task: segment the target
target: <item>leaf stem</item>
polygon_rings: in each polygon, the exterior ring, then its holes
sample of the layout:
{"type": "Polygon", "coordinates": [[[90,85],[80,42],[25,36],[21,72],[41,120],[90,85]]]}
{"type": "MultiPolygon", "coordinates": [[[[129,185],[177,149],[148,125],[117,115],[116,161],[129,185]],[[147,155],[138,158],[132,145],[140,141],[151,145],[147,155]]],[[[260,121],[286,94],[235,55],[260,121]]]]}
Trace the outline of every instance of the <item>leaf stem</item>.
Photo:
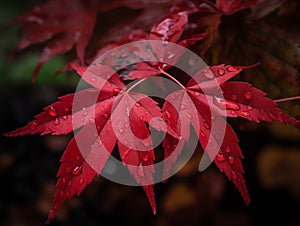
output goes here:
{"type": "Polygon", "coordinates": [[[300,98],[300,96],[296,96],[294,97],[286,98],[275,100],[273,101],[277,103],[288,101],[299,100],[300,98]]]}
{"type": "Polygon", "coordinates": [[[126,92],[127,93],[128,93],[137,86],[146,80],[146,78],[144,78],[140,80],[130,87],[126,92]]]}
{"type": "Polygon", "coordinates": [[[176,79],[174,77],[163,70],[161,69],[159,69],[161,73],[165,75],[172,80],[177,84],[184,90],[187,88],[184,86],[176,79]]]}

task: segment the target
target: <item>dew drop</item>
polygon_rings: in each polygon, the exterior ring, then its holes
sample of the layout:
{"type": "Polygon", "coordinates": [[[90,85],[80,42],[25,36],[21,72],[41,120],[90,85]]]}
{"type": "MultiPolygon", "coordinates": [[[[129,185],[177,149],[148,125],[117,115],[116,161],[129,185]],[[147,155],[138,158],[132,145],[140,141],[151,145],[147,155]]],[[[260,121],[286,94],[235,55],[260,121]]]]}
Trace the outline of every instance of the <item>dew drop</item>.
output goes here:
{"type": "Polygon", "coordinates": [[[128,142],[125,138],[124,143],[126,146],[128,143],[128,142]]]}
{"type": "Polygon", "coordinates": [[[232,110],[233,111],[230,111],[231,116],[232,115],[236,115],[236,112],[232,110]]]}
{"type": "Polygon", "coordinates": [[[237,95],[233,94],[231,97],[232,100],[236,101],[237,99],[237,95]]]}
{"type": "Polygon", "coordinates": [[[79,184],[82,185],[84,181],[81,177],[79,180],[79,184]]]}
{"type": "Polygon", "coordinates": [[[227,69],[228,72],[233,72],[237,70],[235,67],[231,66],[230,65],[227,69]]]}
{"type": "Polygon", "coordinates": [[[248,110],[252,110],[254,108],[250,105],[248,105],[247,108],[248,110]]]}
{"type": "Polygon", "coordinates": [[[86,111],[82,114],[85,116],[89,115],[88,114],[88,112],[86,111]]]}
{"type": "Polygon", "coordinates": [[[65,185],[67,182],[66,178],[64,177],[63,176],[62,181],[65,185]]]}
{"type": "Polygon", "coordinates": [[[122,134],[124,133],[124,129],[123,128],[119,128],[118,131],[121,135],[122,134]]]}
{"type": "Polygon", "coordinates": [[[95,123],[95,118],[90,118],[89,121],[92,125],[93,124],[95,123]]]}
{"type": "Polygon", "coordinates": [[[227,146],[225,150],[226,153],[230,153],[231,151],[229,146],[227,146]]]}
{"type": "Polygon", "coordinates": [[[152,144],[151,140],[148,138],[150,137],[147,138],[142,140],[142,142],[145,146],[146,147],[150,147],[152,144]]]}
{"type": "Polygon", "coordinates": [[[135,105],[136,107],[140,107],[142,105],[140,103],[136,102],[135,105]]]}
{"type": "Polygon", "coordinates": [[[119,88],[115,88],[114,90],[113,88],[113,94],[116,95],[120,93],[120,89],[119,88]]]}
{"type": "Polygon", "coordinates": [[[236,103],[232,101],[224,99],[218,97],[214,97],[213,99],[213,103],[218,107],[221,109],[225,110],[226,109],[239,110],[240,108],[240,106],[236,103]]]}
{"type": "Polygon", "coordinates": [[[209,79],[213,79],[214,78],[214,74],[210,71],[206,71],[203,73],[205,77],[209,79]]]}
{"type": "Polygon", "coordinates": [[[77,155],[76,158],[76,160],[80,160],[81,159],[79,155],[77,155]]]}
{"type": "Polygon", "coordinates": [[[144,172],[143,167],[144,166],[140,165],[137,167],[137,173],[140,177],[144,177],[145,176],[144,172]]]}
{"type": "Polygon", "coordinates": [[[195,96],[200,96],[200,92],[196,91],[194,93],[195,96]]]}
{"type": "Polygon", "coordinates": [[[127,129],[130,127],[129,123],[127,123],[129,122],[125,123],[124,127],[127,129]]]}
{"type": "Polygon", "coordinates": [[[169,51],[168,58],[169,59],[170,59],[174,57],[176,55],[174,53],[170,53],[169,51]]]}
{"type": "Polygon", "coordinates": [[[80,175],[82,172],[82,167],[78,166],[74,168],[72,172],[73,175],[80,175]]]}
{"type": "Polygon", "coordinates": [[[182,110],[186,109],[186,107],[183,103],[180,107],[180,110],[182,110]]]}
{"type": "Polygon", "coordinates": [[[210,129],[210,128],[209,124],[205,123],[204,126],[206,129],[210,129]]]}
{"type": "Polygon", "coordinates": [[[50,116],[56,117],[57,116],[57,112],[55,108],[52,106],[51,106],[48,112],[50,116]]]}
{"type": "Polygon", "coordinates": [[[204,138],[206,137],[205,133],[202,131],[201,130],[200,135],[203,139],[204,138]]]}
{"type": "Polygon", "coordinates": [[[186,115],[188,119],[192,119],[192,115],[188,113],[186,115]]]}
{"type": "Polygon", "coordinates": [[[234,164],[234,159],[231,155],[229,158],[228,156],[228,162],[230,165],[234,164]]]}
{"type": "Polygon", "coordinates": [[[58,118],[57,117],[54,121],[55,126],[56,125],[59,125],[60,122],[58,118]]]}
{"type": "Polygon", "coordinates": [[[67,113],[69,110],[69,108],[66,107],[65,110],[67,113]]]}
{"type": "Polygon", "coordinates": [[[66,194],[67,199],[68,198],[70,198],[70,193],[68,191],[66,194]]]}
{"type": "Polygon", "coordinates": [[[62,117],[62,119],[67,120],[68,116],[66,115],[62,117]]]}
{"type": "Polygon", "coordinates": [[[222,76],[225,74],[225,70],[223,69],[219,69],[218,72],[219,75],[222,76]]]}
{"type": "Polygon", "coordinates": [[[221,153],[219,153],[219,155],[218,153],[216,157],[219,162],[221,162],[225,161],[225,158],[223,154],[221,153]]]}
{"type": "Polygon", "coordinates": [[[141,115],[140,120],[142,120],[143,122],[144,118],[143,115],[142,117],[141,115]]]}
{"type": "Polygon", "coordinates": [[[91,80],[92,82],[96,82],[98,80],[94,77],[92,77],[91,80]]]}
{"type": "Polygon", "coordinates": [[[253,95],[252,92],[248,91],[247,90],[244,94],[245,99],[250,100],[251,99],[253,95]]]}
{"type": "Polygon", "coordinates": [[[105,113],[104,112],[103,116],[106,120],[107,119],[109,118],[109,114],[105,113]]]}
{"type": "Polygon", "coordinates": [[[171,117],[171,113],[168,111],[165,112],[168,119],[172,118],[171,117]]]}
{"type": "Polygon", "coordinates": [[[148,162],[149,158],[149,155],[147,154],[146,153],[143,157],[143,161],[146,162],[148,162]]]}
{"type": "Polygon", "coordinates": [[[243,111],[241,112],[242,116],[247,117],[251,116],[249,115],[251,114],[247,111],[243,111]]]}
{"type": "Polygon", "coordinates": [[[73,182],[69,181],[67,186],[71,187],[70,186],[73,184],[71,183],[73,182]]]}

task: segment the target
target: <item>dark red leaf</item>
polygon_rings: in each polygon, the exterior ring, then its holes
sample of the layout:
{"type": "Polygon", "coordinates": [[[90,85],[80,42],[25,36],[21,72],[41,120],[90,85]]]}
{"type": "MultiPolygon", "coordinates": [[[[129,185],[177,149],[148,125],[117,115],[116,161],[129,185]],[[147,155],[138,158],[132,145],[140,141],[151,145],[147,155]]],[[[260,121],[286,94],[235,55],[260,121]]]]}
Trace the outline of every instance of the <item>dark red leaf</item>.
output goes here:
{"type": "Polygon", "coordinates": [[[24,33],[18,45],[14,51],[15,52],[19,51],[31,45],[41,43],[50,40],[43,49],[43,51],[33,75],[33,80],[35,80],[42,65],[51,58],[57,55],[66,53],[75,46],[78,58],[83,65],[84,61],[84,52],[92,35],[97,16],[97,12],[94,7],[95,0],[89,0],[83,4],[81,0],[53,0],[38,6],[15,19],[15,22],[21,23],[24,33]]]}
{"type": "Polygon", "coordinates": [[[258,5],[265,1],[266,0],[217,0],[216,2],[216,6],[221,10],[225,13],[223,14],[229,15],[245,9],[258,5]]]}

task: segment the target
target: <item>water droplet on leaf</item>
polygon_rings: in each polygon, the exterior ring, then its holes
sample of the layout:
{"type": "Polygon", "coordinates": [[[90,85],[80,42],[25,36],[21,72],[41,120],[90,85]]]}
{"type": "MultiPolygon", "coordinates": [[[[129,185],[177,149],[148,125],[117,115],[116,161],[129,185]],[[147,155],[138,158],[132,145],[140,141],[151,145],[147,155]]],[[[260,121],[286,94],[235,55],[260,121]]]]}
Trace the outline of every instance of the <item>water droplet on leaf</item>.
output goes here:
{"type": "Polygon", "coordinates": [[[52,106],[51,106],[48,112],[50,116],[56,117],[57,116],[57,112],[55,108],[52,106]]]}
{"type": "Polygon", "coordinates": [[[118,131],[121,135],[122,134],[124,133],[124,129],[123,128],[119,128],[118,131]]]}
{"type": "Polygon", "coordinates": [[[245,99],[250,100],[251,99],[253,95],[252,92],[248,91],[247,90],[244,94],[245,99]]]}
{"type": "Polygon", "coordinates": [[[213,99],[213,103],[218,107],[221,109],[225,110],[226,109],[239,110],[240,108],[240,106],[236,103],[232,101],[224,99],[218,97],[214,97],[213,99]]]}
{"type": "Polygon", "coordinates": [[[225,158],[223,154],[222,153],[218,153],[216,157],[219,162],[221,162],[225,161],[225,158]]]}
{"type": "Polygon", "coordinates": [[[234,164],[234,159],[231,155],[228,159],[228,163],[231,165],[234,164]]]}
{"type": "Polygon", "coordinates": [[[233,72],[237,70],[235,67],[231,66],[230,65],[227,69],[228,72],[233,72]]]}
{"type": "Polygon", "coordinates": [[[137,167],[137,173],[140,177],[144,177],[145,176],[144,172],[143,167],[144,166],[140,165],[137,167]]]}
{"type": "Polygon", "coordinates": [[[252,110],[254,108],[250,105],[247,106],[248,110],[252,110]]]}
{"type": "Polygon", "coordinates": [[[219,75],[222,76],[225,74],[225,70],[223,69],[219,69],[218,72],[219,75]]]}
{"type": "Polygon", "coordinates": [[[115,95],[119,94],[120,90],[119,88],[115,88],[114,90],[113,88],[113,94],[115,95]]]}
{"type": "Polygon", "coordinates": [[[149,160],[149,155],[147,154],[146,153],[143,157],[143,161],[146,162],[149,160]]]}
{"type": "Polygon", "coordinates": [[[210,71],[206,71],[203,73],[205,77],[209,79],[213,79],[215,77],[213,73],[210,71]]]}
{"type": "Polygon", "coordinates": [[[74,168],[72,172],[73,175],[80,175],[82,172],[82,167],[78,166],[74,168]]]}
{"type": "Polygon", "coordinates": [[[171,117],[171,115],[169,111],[167,111],[165,112],[168,119],[172,118],[171,117]]]}
{"type": "Polygon", "coordinates": [[[241,112],[242,116],[247,117],[251,116],[249,115],[251,114],[247,111],[243,111],[241,112]]]}
{"type": "Polygon", "coordinates": [[[229,146],[227,146],[225,150],[226,153],[230,153],[231,151],[229,146]]]}
{"type": "Polygon", "coordinates": [[[57,117],[54,121],[55,126],[56,125],[59,125],[60,122],[58,118],[57,117]]]}
{"type": "Polygon", "coordinates": [[[206,137],[205,133],[202,131],[201,130],[200,135],[203,139],[204,138],[206,137]]]}

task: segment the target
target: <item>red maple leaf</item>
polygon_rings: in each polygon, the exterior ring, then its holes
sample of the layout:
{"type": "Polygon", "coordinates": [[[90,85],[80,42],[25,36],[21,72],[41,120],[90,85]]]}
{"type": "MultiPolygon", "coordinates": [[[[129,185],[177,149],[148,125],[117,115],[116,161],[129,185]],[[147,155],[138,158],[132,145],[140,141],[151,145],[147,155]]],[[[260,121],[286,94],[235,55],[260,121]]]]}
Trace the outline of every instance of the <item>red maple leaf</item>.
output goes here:
{"type": "MultiPolygon", "coordinates": [[[[184,143],[190,139],[190,127],[195,129],[199,142],[206,151],[205,155],[232,181],[239,191],[247,204],[250,200],[243,175],[244,171],[241,162],[243,156],[238,144],[238,139],[230,125],[225,121],[226,117],[240,117],[257,122],[263,121],[268,122],[275,120],[292,124],[300,129],[300,122],[281,111],[272,100],[267,98],[264,93],[245,82],[228,82],[228,80],[239,74],[244,67],[222,65],[207,67],[198,70],[192,79],[186,82],[182,81],[185,77],[176,76],[169,72],[173,64],[179,60],[184,52],[178,52],[173,56],[171,50],[167,46],[162,54],[157,46],[153,45],[147,51],[143,47],[133,54],[129,48],[127,52],[117,53],[112,57],[108,56],[106,60],[107,65],[92,64],[88,67],[72,64],[72,68],[94,88],[88,88],[75,94],[70,94],[59,98],[59,101],[45,108],[43,112],[25,126],[5,135],[16,136],[35,133],[58,135],[79,131],[69,143],[61,159],[61,165],[57,175],[58,179],[54,196],[54,202],[48,217],[48,222],[53,219],[56,213],[65,201],[75,195],[79,195],[95,176],[101,172],[116,144],[122,163],[126,165],[138,184],[143,186],[154,213],[156,209],[153,187],[153,179],[155,155],[150,131],[150,127],[167,133],[163,142],[164,158],[173,157],[166,163],[163,177],[167,178],[178,156],[182,150],[184,143]],[[149,96],[132,90],[146,78],[153,76],[163,76],[174,81],[179,85],[180,89],[168,95],[163,102],[159,103],[149,96]],[[152,55],[159,63],[159,58],[167,58],[171,59],[169,64],[143,62],[135,63],[126,69],[126,77],[123,70],[116,73],[111,67],[117,70],[122,69],[122,59],[132,60],[146,54],[152,55]],[[212,123],[225,123],[225,130],[223,135],[212,129],[212,123]],[[123,82],[128,79],[141,79],[128,89],[123,82]]],[[[33,11],[18,19],[35,32],[40,31],[44,38],[35,39],[29,35],[25,35],[17,49],[21,49],[33,43],[42,42],[49,39],[52,35],[61,33],[67,39],[55,38],[45,48],[40,61],[40,65],[52,56],[69,50],[72,46],[76,44],[79,60],[83,60],[83,51],[87,43],[94,21],[95,12],[90,9],[82,14],[89,18],[86,24],[77,25],[67,16],[67,22],[59,26],[60,30],[54,29],[51,18],[41,18],[33,11]],[[38,23],[39,19],[50,25],[45,31],[38,23]],[[73,40],[74,36],[67,35],[75,31],[83,39],[73,40]],[[88,34],[82,35],[84,25],[87,25],[88,34]],[[68,47],[63,45],[62,40],[67,40],[68,47]],[[35,21],[27,21],[32,15],[35,21]],[[66,23],[76,27],[66,27],[66,23]]],[[[191,0],[181,11],[176,7],[166,16],[154,25],[149,34],[142,32],[136,32],[137,36],[128,36],[119,42],[104,47],[99,53],[133,40],[158,40],[164,43],[172,42],[186,47],[200,40],[204,39],[203,30],[194,36],[187,38],[183,38],[184,31],[187,27],[188,15],[197,12],[209,12],[214,15],[214,25],[211,29],[211,33],[215,32],[215,28],[218,24],[221,13],[209,3],[204,0],[202,6],[196,6],[191,0]]],[[[217,6],[227,14],[248,7],[244,2],[258,2],[256,1],[231,1],[227,4],[223,1],[217,1],[217,6]]],[[[40,7],[44,15],[48,15],[45,11],[65,0],[57,0],[40,7]]],[[[73,8],[82,12],[82,8],[72,3],[73,8]]],[[[56,15],[53,19],[57,21],[56,15]]]]}
{"type": "Polygon", "coordinates": [[[45,62],[57,55],[63,54],[75,47],[79,61],[83,64],[84,62],[84,53],[86,48],[93,33],[94,26],[97,18],[97,10],[95,10],[95,0],[87,0],[84,5],[81,0],[76,0],[72,1],[68,0],[54,0],[37,6],[15,19],[12,23],[21,23],[24,33],[18,45],[13,52],[11,58],[16,52],[24,49],[31,45],[49,41],[44,48],[39,60],[39,61],[33,74],[33,81],[35,81],[39,71],[45,62]]]}
{"type": "MultiPolygon", "coordinates": [[[[61,160],[61,166],[58,173],[57,189],[54,198],[54,203],[49,215],[48,221],[52,219],[65,200],[81,192],[103,168],[110,154],[104,154],[111,152],[117,143],[122,162],[127,165],[130,172],[139,184],[143,186],[155,214],[156,210],[154,197],[153,186],[149,185],[153,180],[152,175],[154,168],[148,168],[146,172],[142,166],[152,166],[155,159],[148,124],[160,131],[163,127],[163,123],[156,118],[163,119],[168,127],[164,130],[167,134],[163,144],[166,158],[172,153],[175,147],[179,145],[179,151],[165,167],[164,173],[166,177],[182,148],[184,142],[189,140],[190,125],[201,130],[196,131],[202,147],[206,149],[211,133],[214,143],[220,140],[216,131],[211,131],[211,121],[222,121],[225,117],[242,117],[255,122],[263,121],[270,122],[275,120],[292,124],[300,128],[300,122],[282,112],[273,101],[265,97],[263,92],[252,87],[249,83],[241,82],[227,82],[227,80],[238,74],[242,70],[237,67],[220,65],[210,67],[211,71],[206,68],[201,69],[187,85],[167,97],[162,109],[159,108],[158,103],[146,95],[132,92],[132,88],[127,89],[115,72],[106,83],[107,74],[112,72],[109,67],[101,65],[93,65],[88,69],[76,66],[75,68],[80,75],[85,74],[84,79],[96,87],[104,87],[99,94],[95,88],[87,89],[78,93],[82,103],[77,104],[78,108],[71,111],[74,95],[69,95],[59,98],[59,101],[48,107],[31,122],[26,126],[6,134],[8,136],[16,136],[35,133],[59,135],[69,133],[76,129],[82,128],[69,143],[61,160]],[[224,97],[216,96],[216,83],[221,85],[224,97]],[[113,114],[117,115],[113,127],[111,116],[113,114]],[[211,111],[207,103],[212,102],[211,111]],[[195,85],[195,79],[202,82],[195,85]],[[139,151],[149,147],[149,151],[139,151]],[[172,105],[169,104],[168,99],[172,99],[172,105]],[[134,138],[130,134],[130,130],[134,134],[134,138]],[[94,131],[92,127],[96,127],[96,134],[94,131]],[[103,146],[107,152],[103,151],[103,146]]],[[[207,155],[211,157],[213,152],[218,152],[216,159],[212,158],[221,171],[233,182],[240,192],[246,203],[251,202],[249,197],[243,176],[244,171],[240,160],[243,156],[238,144],[238,139],[231,127],[227,123],[223,142],[215,145],[220,146],[220,150],[215,150],[207,155]]],[[[166,72],[161,70],[160,73],[173,77],[166,72]]]]}

